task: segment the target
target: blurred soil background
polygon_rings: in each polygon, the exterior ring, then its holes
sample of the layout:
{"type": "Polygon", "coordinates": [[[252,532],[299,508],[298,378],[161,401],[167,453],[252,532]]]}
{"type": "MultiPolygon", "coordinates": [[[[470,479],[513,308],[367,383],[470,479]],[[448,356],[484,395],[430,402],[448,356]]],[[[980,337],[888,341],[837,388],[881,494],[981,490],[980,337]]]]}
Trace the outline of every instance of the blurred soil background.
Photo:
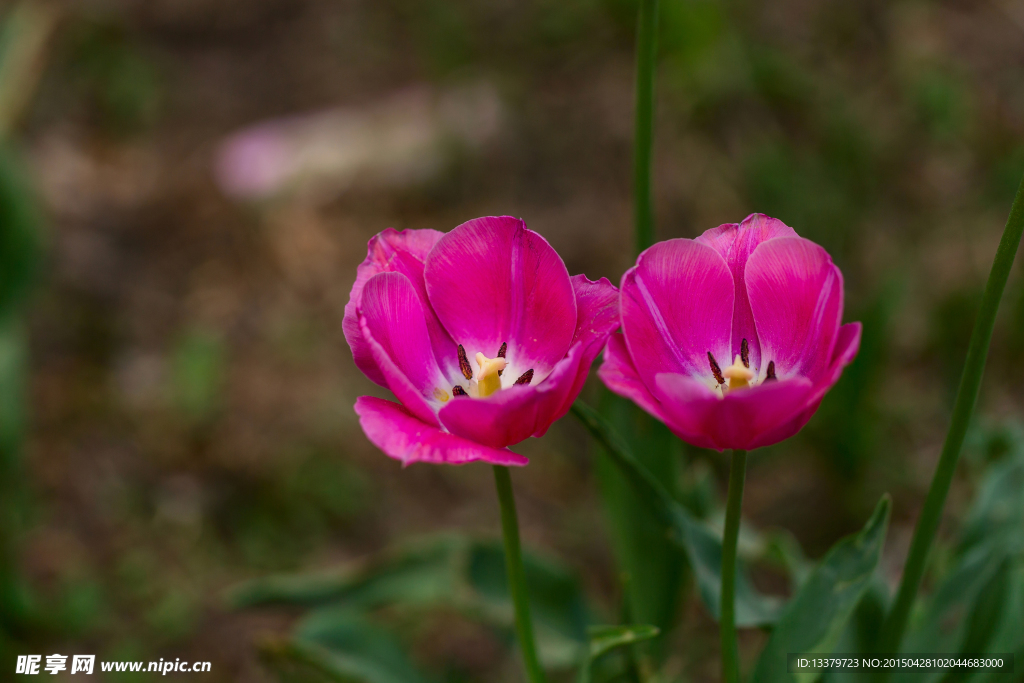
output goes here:
{"type": "MultiPolygon", "coordinates": [[[[59,642],[39,643],[46,652],[96,653],[101,659],[210,659],[209,681],[272,681],[255,648],[262,637],[289,629],[288,612],[228,610],[223,594],[241,581],[271,574],[328,569],[425,533],[452,529],[497,538],[500,524],[489,467],[401,467],[368,444],[351,409],[357,395],[387,395],[356,371],[342,333],[342,311],[368,238],[386,227],[448,229],[479,215],[514,214],[551,241],[572,272],[617,280],[633,262],[630,201],[635,3],[628,0],[96,0],[64,3],[43,79],[18,133],[17,148],[29,168],[47,224],[44,265],[29,307],[30,357],[27,458],[30,511],[22,567],[66,627],[59,642]],[[272,140],[247,151],[246,131],[272,140]]],[[[744,513],[756,527],[789,529],[812,559],[862,524],[882,491],[894,494],[895,514],[883,564],[894,583],[940,447],[980,293],[1024,163],[1024,2],[784,0],[770,4],[664,0],[661,6],[654,179],[658,238],[689,237],[757,210],[779,218],[829,250],[846,277],[846,319],[865,322],[862,352],[800,437],[752,455],[744,513]]],[[[585,433],[567,417],[544,438],[520,445],[532,465],[514,472],[526,545],[561,559],[578,574],[595,603],[615,615],[620,593],[585,433]]],[[[488,631],[455,615],[441,615],[405,635],[416,661],[461,681],[515,680],[516,664],[488,631]]],[[[981,425],[1018,420],[1024,400],[1024,282],[1017,267],[1004,300],[979,410],[981,425]]],[[[694,680],[711,680],[718,646],[714,623],[693,597],[672,647],[677,669],[694,680]]],[[[723,496],[726,460],[717,454],[687,449],[682,471],[688,485],[723,496]]],[[[988,453],[970,447],[947,509],[951,522],[961,514],[988,453]]],[[[584,395],[596,402],[601,389],[593,379],[584,395]]]]}

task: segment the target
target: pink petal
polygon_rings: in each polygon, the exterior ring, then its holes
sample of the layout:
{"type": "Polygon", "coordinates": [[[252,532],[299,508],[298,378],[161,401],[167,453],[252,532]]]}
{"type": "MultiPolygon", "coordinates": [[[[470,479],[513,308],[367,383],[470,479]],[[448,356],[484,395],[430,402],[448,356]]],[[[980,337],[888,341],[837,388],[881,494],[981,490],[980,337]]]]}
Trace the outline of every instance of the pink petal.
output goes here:
{"type": "Polygon", "coordinates": [[[574,275],[570,279],[576,301],[577,313],[577,321],[572,340],[573,343],[580,341],[588,342],[593,339],[603,339],[620,325],[619,312],[619,292],[605,277],[597,281],[591,281],[584,275],[574,275]]]}
{"type": "Polygon", "coordinates": [[[730,345],[734,295],[733,281],[725,260],[710,247],[688,239],[675,239],[656,244],[641,254],[635,267],[625,273],[622,280],[620,302],[624,335],[631,357],[645,384],[651,388],[658,373],[679,373],[700,378],[710,387],[716,384],[707,355],[711,351],[721,368],[731,364],[730,345]]]}
{"type": "Polygon", "coordinates": [[[439,418],[447,430],[468,440],[494,448],[501,448],[521,442],[533,434],[536,429],[538,414],[538,387],[519,385],[499,391],[486,398],[478,399],[467,397],[454,398],[440,409],[439,418]]]}
{"type": "Polygon", "coordinates": [[[807,408],[813,393],[813,384],[804,377],[795,377],[728,392],[724,398],[692,378],[675,374],[659,374],[657,378],[657,394],[661,401],[668,426],[683,439],[698,446],[713,448],[717,450],[732,449],[750,450],[771,444],[766,438],[781,425],[789,422],[807,408]]]}
{"type": "Polygon", "coordinates": [[[659,401],[650,393],[637,371],[629,354],[624,337],[620,334],[614,334],[609,337],[604,352],[604,360],[598,371],[598,375],[602,381],[612,392],[631,400],[651,415],[665,422],[659,401]]]}
{"type": "Polygon", "coordinates": [[[537,378],[544,378],[566,353],[573,338],[577,315],[574,292],[564,263],[543,237],[527,229],[523,221],[507,216],[480,218],[464,223],[445,235],[431,252],[426,262],[425,277],[430,303],[455,342],[464,345],[470,358],[479,352],[494,358],[502,343],[508,342],[506,374],[514,378],[532,368],[537,378]]]}
{"type": "Polygon", "coordinates": [[[541,414],[547,416],[546,423],[539,424],[534,436],[542,436],[553,422],[565,415],[581,391],[596,357],[601,351],[609,335],[620,326],[618,290],[605,277],[595,282],[582,275],[576,275],[571,278],[577,301],[578,319],[572,346],[567,357],[558,363],[555,369],[544,382],[554,386],[557,380],[554,376],[561,372],[568,376],[574,376],[571,382],[559,384],[559,391],[554,391],[549,387],[545,389],[548,403],[541,414]],[[575,347],[580,347],[579,352],[574,352],[575,347]]]}
{"type": "Polygon", "coordinates": [[[375,339],[364,315],[360,320],[361,332],[369,347],[375,364],[380,370],[385,380],[385,387],[391,390],[406,408],[422,421],[434,425],[438,425],[435,409],[423,394],[404,373],[395,362],[387,350],[375,339]]]}
{"type": "Polygon", "coordinates": [[[575,340],[566,357],[560,360],[548,376],[525,386],[512,386],[484,399],[460,398],[448,402],[438,413],[442,423],[452,432],[481,443],[496,447],[511,445],[532,436],[542,436],[555,421],[565,415],[580,392],[593,362],[611,332],[618,326],[617,305],[617,290],[605,279],[593,283],[583,276],[573,276],[572,281],[577,297],[579,316],[575,340]]]}
{"type": "Polygon", "coordinates": [[[742,339],[748,339],[751,366],[755,368],[761,368],[761,352],[753,317],[747,295],[744,272],[748,258],[755,248],[765,241],[778,237],[797,237],[797,233],[779,220],[755,213],[750,215],[740,224],[725,224],[707,231],[694,240],[712,247],[725,259],[733,276],[735,287],[731,353],[728,361],[740,352],[742,339]]]}
{"type": "Polygon", "coordinates": [[[797,434],[807,423],[816,412],[821,403],[821,395],[816,400],[812,401],[804,410],[799,413],[792,419],[783,423],[775,429],[768,432],[761,437],[758,447],[765,446],[769,446],[785,440],[797,434]]]}
{"type": "Polygon", "coordinates": [[[529,463],[526,457],[509,451],[490,448],[461,438],[420,421],[404,407],[392,402],[369,396],[364,396],[357,399],[355,410],[359,417],[361,426],[369,439],[387,455],[400,461],[406,466],[414,462],[423,462],[439,464],[462,464],[477,461],[483,461],[498,465],[521,466],[529,463]]]}
{"type": "Polygon", "coordinates": [[[405,275],[395,272],[384,272],[376,275],[367,282],[363,291],[361,311],[364,320],[372,336],[399,370],[421,394],[431,400],[436,389],[451,391],[447,380],[439,369],[435,360],[425,319],[425,310],[412,284],[405,275]]]}
{"type": "MultiPolygon", "coordinates": [[[[764,361],[774,361],[779,379],[800,374],[815,382],[829,364],[842,316],[843,302],[843,277],[823,248],[805,239],[797,237],[780,237],[763,243],[755,249],[748,260],[745,275],[750,303],[757,329],[764,361]]],[[[761,376],[765,375],[767,363],[762,361],[761,376]]]]}
{"type": "Polygon", "coordinates": [[[861,337],[861,324],[857,322],[844,325],[840,328],[833,355],[832,361],[828,369],[815,384],[811,397],[809,406],[792,420],[782,425],[774,431],[765,436],[765,446],[777,443],[796,434],[799,430],[803,428],[818,409],[825,394],[839,379],[843,369],[852,361],[858,351],[861,337]]]}
{"type": "Polygon", "coordinates": [[[413,285],[424,307],[426,320],[437,365],[450,377],[457,371],[458,367],[455,345],[430,308],[423,279],[424,263],[429,252],[444,233],[433,230],[408,230],[400,232],[390,227],[369,240],[367,257],[359,267],[344,314],[343,330],[352,351],[356,366],[373,381],[382,386],[386,386],[384,376],[374,362],[370,349],[360,330],[358,310],[365,285],[371,277],[381,272],[396,272],[404,274],[413,285]]]}
{"type": "Polygon", "coordinates": [[[826,370],[817,380],[815,384],[817,394],[822,397],[839,379],[844,368],[852,362],[858,352],[861,339],[862,325],[858,322],[842,325],[838,332],[831,360],[826,370]]]}

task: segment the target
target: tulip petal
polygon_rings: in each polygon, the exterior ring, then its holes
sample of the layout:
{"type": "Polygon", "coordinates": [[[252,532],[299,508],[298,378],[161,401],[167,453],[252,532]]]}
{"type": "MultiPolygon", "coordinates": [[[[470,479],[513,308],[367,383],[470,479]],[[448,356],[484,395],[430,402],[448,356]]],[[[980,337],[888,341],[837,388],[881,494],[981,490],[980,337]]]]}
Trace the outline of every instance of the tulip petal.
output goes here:
{"type": "Polygon", "coordinates": [[[573,338],[577,317],[575,297],[566,267],[559,256],[543,237],[527,229],[523,221],[508,216],[479,218],[460,225],[442,238],[428,256],[425,271],[426,285],[431,304],[446,329],[457,343],[464,345],[470,358],[479,352],[494,358],[502,343],[508,342],[506,375],[514,378],[532,368],[536,379],[543,379],[566,353],[573,338]]]}
{"type": "MultiPolygon", "coordinates": [[[[774,362],[779,380],[796,374],[816,380],[826,369],[831,359],[842,315],[843,303],[843,278],[824,248],[800,237],[780,237],[763,243],[755,249],[748,260],[745,273],[749,299],[761,346],[763,359],[774,362]]],[[[761,376],[765,374],[767,363],[762,363],[761,376]]]]}
{"type": "Polygon", "coordinates": [[[495,449],[472,442],[422,422],[404,407],[393,402],[369,396],[364,396],[357,399],[355,406],[362,427],[369,440],[387,455],[402,462],[404,467],[415,462],[441,464],[462,464],[477,461],[483,461],[498,465],[519,466],[528,464],[528,458],[505,449],[495,449]]]}
{"type": "Polygon", "coordinates": [[[852,361],[858,351],[861,337],[861,324],[857,322],[844,325],[840,328],[831,364],[826,372],[816,383],[810,399],[809,406],[793,419],[764,436],[764,445],[770,445],[781,441],[794,435],[803,428],[818,409],[825,394],[838,380],[844,367],[852,361]]]}
{"type": "Polygon", "coordinates": [[[518,385],[502,390],[482,399],[463,397],[452,399],[441,409],[438,416],[445,428],[463,438],[495,448],[502,448],[522,441],[532,435],[536,428],[538,405],[536,386],[518,385]]]}
{"type": "Polygon", "coordinates": [[[749,388],[731,391],[722,397],[693,378],[678,374],[662,373],[656,377],[658,397],[661,401],[668,426],[681,438],[695,445],[719,450],[730,449],[750,450],[770,444],[767,438],[782,424],[789,422],[806,409],[813,394],[814,384],[803,376],[765,383],[749,388]]]}
{"type": "Polygon", "coordinates": [[[386,386],[386,380],[374,361],[368,342],[363,338],[360,327],[358,310],[361,304],[365,284],[375,275],[381,272],[396,272],[404,274],[413,285],[424,307],[426,322],[435,356],[436,363],[447,376],[453,376],[458,367],[455,345],[430,307],[423,278],[424,263],[429,252],[444,233],[433,230],[408,230],[399,232],[391,227],[369,239],[367,257],[357,269],[357,275],[344,310],[343,331],[352,351],[356,366],[373,381],[382,386],[386,386]]]}
{"type": "Polygon", "coordinates": [[[626,272],[622,280],[620,302],[624,336],[631,356],[642,379],[649,389],[655,387],[654,376],[661,372],[674,372],[698,378],[709,388],[716,385],[708,357],[710,351],[721,368],[731,364],[730,345],[734,295],[733,281],[727,263],[714,249],[689,239],[675,239],[656,244],[641,254],[635,267],[626,272]]]}
{"type": "Polygon", "coordinates": [[[432,397],[435,389],[451,390],[446,379],[439,370],[435,361],[425,320],[423,307],[409,279],[400,273],[387,272],[376,275],[367,282],[363,294],[361,311],[371,334],[398,368],[424,397],[432,397]]]}
{"type": "Polygon", "coordinates": [[[731,350],[730,359],[740,353],[742,340],[748,339],[751,366],[756,369],[761,367],[761,352],[753,316],[748,298],[744,274],[746,263],[752,251],[763,242],[778,237],[797,237],[797,233],[781,221],[762,214],[750,214],[741,224],[725,224],[707,231],[694,240],[699,243],[705,244],[716,250],[726,261],[733,276],[735,289],[731,350]]]}
{"type": "Polygon", "coordinates": [[[574,275],[570,279],[576,301],[577,313],[577,323],[572,339],[572,343],[579,341],[587,343],[594,339],[603,339],[620,325],[618,291],[606,278],[591,282],[585,275],[574,275]]]}
{"type": "Polygon", "coordinates": [[[437,426],[436,407],[440,402],[433,396],[433,389],[444,381],[429,352],[425,324],[422,319],[422,310],[408,280],[401,273],[378,273],[366,284],[363,314],[360,319],[361,333],[370,349],[374,361],[385,379],[385,384],[407,408],[421,420],[437,426]]]}
{"type": "Polygon", "coordinates": [[[816,380],[816,391],[819,396],[823,396],[839,379],[844,368],[852,362],[859,350],[861,340],[862,326],[860,322],[855,322],[842,325],[838,332],[830,364],[823,374],[816,380]]]}
{"type": "Polygon", "coordinates": [[[572,377],[572,382],[560,382],[558,392],[546,387],[548,399],[546,407],[541,408],[539,415],[547,417],[546,422],[542,420],[533,435],[538,437],[543,435],[552,423],[566,414],[581,391],[596,357],[601,351],[609,335],[620,326],[618,290],[605,277],[595,282],[582,275],[576,275],[571,278],[577,301],[578,319],[571,349],[566,358],[560,361],[545,383],[550,382],[554,376],[559,373],[562,365],[567,367],[560,372],[572,377]],[[577,346],[582,348],[574,355],[573,349],[577,346]]]}
{"type": "Polygon", "coordinates": [[[604,358],[597,374],[609,390],[634,402],[647,412],[660,420],[665,421],[659,401],[650,393],[637,371],[629,354],[624,337],[620,334],[614,334],[609,337],[604,352],[604,358]]]}

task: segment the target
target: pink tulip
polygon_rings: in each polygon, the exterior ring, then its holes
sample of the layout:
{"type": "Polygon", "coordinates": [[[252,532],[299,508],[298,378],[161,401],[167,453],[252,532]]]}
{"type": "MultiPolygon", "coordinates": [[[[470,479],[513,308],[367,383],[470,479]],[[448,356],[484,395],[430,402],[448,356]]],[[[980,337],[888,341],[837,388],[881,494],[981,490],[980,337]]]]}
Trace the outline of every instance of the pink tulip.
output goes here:
{"type": "Polygon", "coordinates": [[[523,221],[508,216],[479,218],[460,225],[447,234],[432,230],[385,231],[370,239],[367,259],[359,266],[344,317],[344,330],[357,366],[374,382],[393,391],[400,403],[363,395],[354,405],[366,436],[389,456],[401,461],[458,464],[481,460],[500,465],[525,465],[528,459],[506,448],[530,436],[542,436],[554,421],[566,413],[579,392],[592,363],[612,331],[619,325],[616,289],[605,278],[595,283],[580,275],[570,277],[563,261],[541,235],[527,229],[523,221]]]}
{"type": "Polygon", "coordinates": [[[774,444],[795,434],[815,413],[823,397],[858,352],[861,334],[861,323],[841,324],[843,308],[843,277],[826,252],[778,220],[754,213],[739,224],[728,224],[709,230],[696,239],[675,239],[659,243],[643,252],[621,280],[620,299],[622,333],[610,336],[599,375],[613,392],[629,398],[666,424],[679,438],[702,448],[747,450],[774,444]]]}

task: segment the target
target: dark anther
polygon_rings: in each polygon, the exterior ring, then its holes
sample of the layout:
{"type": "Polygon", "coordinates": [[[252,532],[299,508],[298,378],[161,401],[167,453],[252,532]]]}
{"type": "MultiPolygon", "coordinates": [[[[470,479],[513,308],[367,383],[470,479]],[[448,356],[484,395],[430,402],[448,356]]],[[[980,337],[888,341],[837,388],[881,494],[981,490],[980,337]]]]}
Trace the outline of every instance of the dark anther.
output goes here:
{"type": "Polygon", "coordinates": [[[774,361],[770,361],[767,368],[767,372],[766,381],[773,380],[777,380],[776,374],[775,365],[774,361]]]}
{"type": "Polygon", "coordinates": [[[524,373],[515,381],[514,385],[529,385],[533,379],[534,373],[534,369],[529,369],[524,373]]]}
{"type": "Polygon", "coordinates": [[[749,355],[749,347],[748,342],[746,338],[743,338],[741,344],[741,360],[745,368],[750,368],[749,355]]]}
{"type": "Polygon", "coordinates": [[[464,347],[460,344],[458,347],[458,357],[460,369],[463,375],[467,380],[471,380],[473,376],[473,372],[468,360],[464,347]]]}
{"type": "MultiPolygon", "coordinates": [[[[506,358],[507,346],[507,342],[503,342],[497,354],[497,357],[502,358],[506,358]]],[[[498,374],[499,378],[503,373],[503,369],[499,370],[498,374]]]]}
{"type": "Polygon", "coordinates": [[[461,385],[456,385],[452,387],[452,392],[454,396],[466,396],[467,392],[463,388],[461,385]]]}
{"type": "Polygon", "coordinates": [[[715,359],[710,351],[707,353],[710,365],[710,366],[714,376],[717,382],[721,385],[725,384],[725,379],[719,366],[715,359]]]}

